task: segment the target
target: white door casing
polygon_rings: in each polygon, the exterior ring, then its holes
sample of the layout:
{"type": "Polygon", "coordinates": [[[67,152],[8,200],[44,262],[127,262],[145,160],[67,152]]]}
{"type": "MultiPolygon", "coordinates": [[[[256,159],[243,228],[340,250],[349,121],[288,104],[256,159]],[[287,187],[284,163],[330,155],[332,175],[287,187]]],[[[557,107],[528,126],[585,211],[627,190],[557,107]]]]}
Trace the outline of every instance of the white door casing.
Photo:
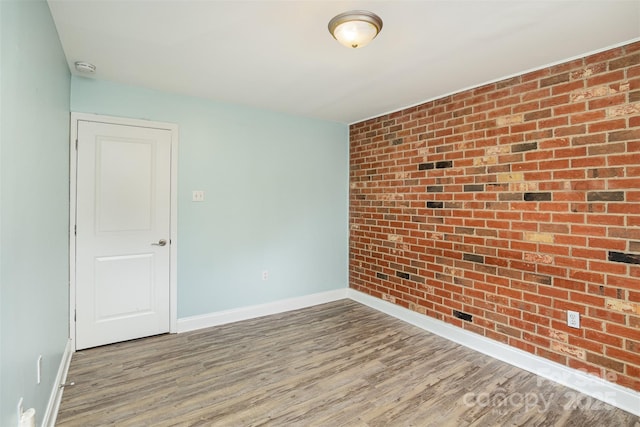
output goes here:
{"type": "Polygon", "coordinates": [[[176,125],[72,113],[72,131],[71,236],[71,336],[77,350],[167,332],[174,332],[176,328],[175,295],[175,259],[176,249],[175,228],[175,176],[177,129],[176,125]]]}

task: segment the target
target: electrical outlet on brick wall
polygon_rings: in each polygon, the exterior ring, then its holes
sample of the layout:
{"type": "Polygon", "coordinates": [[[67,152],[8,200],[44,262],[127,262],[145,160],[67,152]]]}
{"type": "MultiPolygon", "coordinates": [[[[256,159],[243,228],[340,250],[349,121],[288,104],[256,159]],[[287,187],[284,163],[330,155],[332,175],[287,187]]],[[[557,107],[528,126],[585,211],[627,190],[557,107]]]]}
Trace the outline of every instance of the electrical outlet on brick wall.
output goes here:
{"type": "Polygon", "coordinates": [[[571,310],[567,311],[567,325],[570,327],[575,328],[579,328],[580,326],[580,313],[575,311],[569,311],[571,310]]]}

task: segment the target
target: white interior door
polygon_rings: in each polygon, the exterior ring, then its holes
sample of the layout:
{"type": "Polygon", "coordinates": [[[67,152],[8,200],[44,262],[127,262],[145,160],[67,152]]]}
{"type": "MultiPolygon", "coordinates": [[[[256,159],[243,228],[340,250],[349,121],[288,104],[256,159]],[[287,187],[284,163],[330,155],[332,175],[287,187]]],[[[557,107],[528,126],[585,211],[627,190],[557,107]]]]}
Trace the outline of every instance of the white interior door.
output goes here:
{"type": "Polygon", "coordinates": [[[81,349],[168,332],[170,328],[170,294],[171,130],[78,120],[77,127],[76,208],[76,273],[75,280],[76,348],[81,349]]]}

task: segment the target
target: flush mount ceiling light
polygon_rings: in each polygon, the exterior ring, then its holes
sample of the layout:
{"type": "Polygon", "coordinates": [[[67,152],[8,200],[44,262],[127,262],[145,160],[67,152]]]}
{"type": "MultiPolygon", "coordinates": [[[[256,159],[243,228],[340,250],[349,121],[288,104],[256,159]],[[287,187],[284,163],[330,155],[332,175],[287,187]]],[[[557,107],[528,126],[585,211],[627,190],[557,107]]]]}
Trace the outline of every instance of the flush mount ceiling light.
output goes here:
{"type": "Polygon", "coordinates": [[[76,70],[81,73],[91,74],[95,73],[96,69],[96,66],[92,64],[87,62],[78,61],[74,64],[76,70]]]}
{"type": "Polygon", "coordinates": [[[336,16],[329,22],[328,27],[329,31],[338,42],[347,47],[354,48],[359,48],[365,46],[375,38],[382,29],[383,23],[380,17],[369,11],[356,10],[342,13],[336,16]]]}

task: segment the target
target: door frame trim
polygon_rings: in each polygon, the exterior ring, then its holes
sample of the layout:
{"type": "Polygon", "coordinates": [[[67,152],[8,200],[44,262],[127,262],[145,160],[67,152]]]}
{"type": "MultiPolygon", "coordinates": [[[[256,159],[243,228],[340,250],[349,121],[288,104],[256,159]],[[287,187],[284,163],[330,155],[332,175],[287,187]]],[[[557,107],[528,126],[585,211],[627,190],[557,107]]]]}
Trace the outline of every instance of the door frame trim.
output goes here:
{"type": "Polygon", "coordinates": [[[78,135],[78,121],[84,121],[168,130],[171,132],[170,197],[170,275],[169,279],[170,287],[170,305],[169,309],[170,321],[170,333],[177,333],[177,253],[178,249],[177,230],[177,176],[179,129],[177,124],[171,123],[85,113],[71,112],[70,125],[70,136],[69,165],[70,169],[69,192],[69,323],[69,333],[72,351],[76,351],[76,323],[75,319],[76,301],[76,244],[75,239],[77,184],[77,151],[76,142],[78,135]]]}

